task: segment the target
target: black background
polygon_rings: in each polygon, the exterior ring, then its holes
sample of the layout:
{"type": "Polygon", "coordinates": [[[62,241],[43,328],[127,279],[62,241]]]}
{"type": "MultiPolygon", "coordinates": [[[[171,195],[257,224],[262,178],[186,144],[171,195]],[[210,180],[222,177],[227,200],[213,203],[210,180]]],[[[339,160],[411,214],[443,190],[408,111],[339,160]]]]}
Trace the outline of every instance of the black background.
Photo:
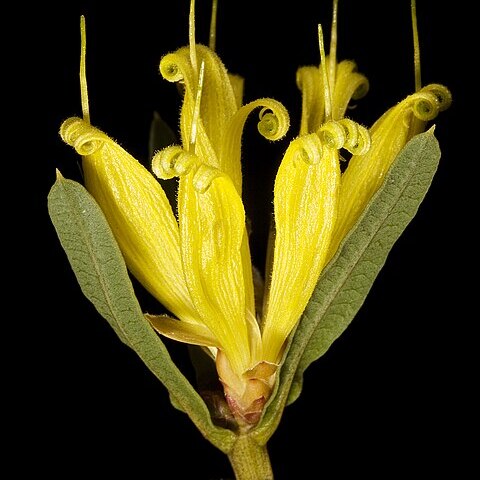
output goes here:
{"type": "MultiPolygon", "coordinates": [[[[21,97],[27,99],[17,124],[27,126],[32,145],[18,144],[34,158],[16,168],[17,177],[34,180],[23,213],[28,266],[16,271],[15,293],[21,293],[16,309],[20,325],[13,364],[22,366],[12,370],[19,409],[10,442],[15,451],[26,452],[25,460],[16,463],[17,474],[33,472],[55,478],[106,476],[113,477],[216,480],[233,477],[226,457],[203,439],[186,415],[171,407],[166,390],[129,348],[125,347],[80,291],[48,216],[46,198],[58,167],[65,177],[80,180],[77,154],[60,140],[58,129],[64,119],[81,113],[78,77],[80,37],[79,16],[87,15],[87,73],[92,123],[112,136],[140,161],[148,163],[148,130],[154,109],[175,128],[180,104],[175,87],[159,77],[158,66],[160,56],[188,42],[188,0],[150,3],[76,2],[30,7],[17,29],[20,64],[24,72],[21,97]]],[[[463,438],[471,422],[468,410],[473,379],[466,376],[472,318],[466,307],[472,301],[464,266],[472,254],[472,232],[465,225],[465,209],[471,189],[464,193],[467,160],[457,147],[465,144],[464,116],[467,88],[461,79],[467,66],[458,55],[469,48],[459,25],[460,14],[431,0],[418,0],[423,83],[440,82],[452,89],[454,104],[438,117],[436,133],[442,149],[442,161],[431,188],[417,215],[394,247],[363,306],[349,328],[306,373],[303,394],[289,407],[268,446],[277,480],[345,477],[354,474],[387,478],[414,473],[429,478],[441,472],[458,479],[471,454],[463,438]]],[[[301,98],[294,79],[297,66],[318,63],[317,23],[322,23],[328,39],[332,2],[236,2],[219,0],[217,50],[229,71],[246,77],[245,102],[268,95],[284,103],[291,113],[292,127],[286,139],[272,145],[256,134],[254,120],[248,122],[244,140],[246,209],[253,222],[254,259],[259,265],[263,261],[267,217],[275,169],[288,141],[298,133],[301,98]]],[[[342,0],[339,8],[338,58],[353,58],[370,80],[370,92],[356,108],[355,118],[366,125],[415,89],[409,1],[382,2],[342,0]]],[[[197,42],[208,42],[210,1],[197,1],[197,42]]],[[[176,361],[190,374],[183,345],[167,343],[176,361]]]]}

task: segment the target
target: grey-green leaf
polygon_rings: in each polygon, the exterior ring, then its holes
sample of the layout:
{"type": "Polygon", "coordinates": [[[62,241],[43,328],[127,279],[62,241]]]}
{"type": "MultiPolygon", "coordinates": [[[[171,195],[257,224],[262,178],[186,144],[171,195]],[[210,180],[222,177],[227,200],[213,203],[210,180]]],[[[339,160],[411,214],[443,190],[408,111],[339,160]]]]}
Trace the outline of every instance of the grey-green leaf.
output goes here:
{"type": "Polygon", "coordinates": [[[98,311],[109,323],[123,342],[132,348],[151,371],[166,387],[175,406],[186,412],[205,437],[221,450],[228,453],[235,440],[235,436],[231,431],[213,425],[207,407],[199,395],[173,362],[164,344],[144,317],[137,299],[121,253],[102,211],[93,198],[82,185],[58,175],[57,180],[52,187],[48,196],[48,208],[51,219],[83,293],[94,305],[98,311]]]}
{"type": "Polygon", "coordinates": [[[264,416],[256,430],[257,439],[265,443],[275,431],[285,406],[297,399],[301,391],[304,370],[314,361],[322,356],[347,327],[362,305],[377,275],[383,266],[392,247],[415,215],[430,186],[440,160],[440,149],[432,129],[410,140],[394,162],[382,186],[374,196],[360,219],[341,245],[336,255],[322,274],[291,341],[290,346],[281,369],[278,389],[268,405],[264,416]]]}

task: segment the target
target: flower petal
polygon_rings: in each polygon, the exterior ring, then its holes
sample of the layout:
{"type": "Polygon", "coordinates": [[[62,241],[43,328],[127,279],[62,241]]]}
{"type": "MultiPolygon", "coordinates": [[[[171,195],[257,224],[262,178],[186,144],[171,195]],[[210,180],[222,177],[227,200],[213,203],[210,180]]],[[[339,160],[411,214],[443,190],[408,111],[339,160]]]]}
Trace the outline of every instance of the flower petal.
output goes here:
{"type": "Polygon", "coordinates": [[[356,71],[357,67],[354,61],[348,60],[344,60],[337,64],[335,79],[335,84],[333,89],[332,110],[332,120],[338,120],[343,118],[349,104],[352,99],[356,100],[365,96],[369,89],[369,83],[367,78],[362,74],[356,71]]]}
{"type": "Polygon", "coordinates": [[[206,326],[202,324],[198,324],[177,320],[165,315],[157,315],[145,314],[145,316],[155,330],[162,335],[174,340],[190,344],[208,347],[220,347],[217,340],[206,326]]]}
{"type": "MultiPolygon", "coordinates": [[[[325,87],[320,68],[313,66],[304,66],[297,69],[297,85],[302,93],[302,113],[300,135],[316,132],[326,120],[325,115],[325,87]]],[[[343,118],[349,104],[352,99],[359,99],[367,94],[369,87],[368,79],[364,75],[357,72],[355,62],[348,60],[344,60],[336,64],[334,85],[329,87],[332,93],[332,120],[339,120],[343,118]]],[[[329,55],[325,59],[326,64],[329,64],[329,55]]]]}
{"type": "Polygon", "coordinates": [[[192,170],[180,179],[178,201],[182,256],[187,284],[195,306],[204,323],[217,339],[235,371],[240,373],[249,368],[250,358],[250,334],[246,317],[245,290],[241,251],[245,235],[245,215],[241,199],[230,179],[219,171],[205,165],[201,165],[197,170],[192,170]]]}
{"type": "Polygon", "coordinates": [[[367,204],[383,182],[384,177],[394,160],[410,138],[424,130],[426,121],[434,119],[440,110],[446,108],[451,100],[448,90],[444,86],[434,85],[425,87],[421,90],[407,97],[382,115],[370,129],[371,141],[370,149],[365,154],[352,156],[347,167],[342,175],[339,202],[338,216],[330,249],[329,258],[333,257],[344,237],[350,230],[364,210],[367,204]]]}
{"type": "Polygon", "coordinates": [[[289,146],[277,174],[274,192],[275,224],[275,237],[273,267],[263,330],[264,360],[274,363],[278,363],[284,343],[300,317],[311,295],[326,261],[326,257],[336,215],[340,171],[338,150],[323,146],[315,133],[295,139],[289,146]]]}
{"type": "MultiPolygon", "coordinates": [[[[219,155],[220,149],[227,124],[238,108],[238,98],[241,92],[241,85],[238,79],[234,79],[235,89],[232,85],[230,76],[218,55],[207,47],[197,44],[196,53],[199,65],[205,63],[200,114],[196,124],[197,133],[195,150],[199,157],[207,161],[210,166],[217,168],[231,176],[232,169],[238,170],[240,165],[230,165],[230,159],[223,159],[225,163],[220,160],[219,155]]],[[[190,143],[198,82],[198,74],[191,65],[190,47],[182,47],[175,52],[165,55],[160,61],[160,71],[165,79],[174,82],[183,82],[185,89],[180,121],[182,144],[186,149],[190,143]]]]}
{"type": "Polygon", "coordinates": [[[241,154],[241,145],[242,135],[245,123],[249,115],[257,108],[262,108],[258,125],[258,130],[263,136],[269,140],[274,141],[281,139],[287,133],[290,123],[288,112],[284,106],[279,102],[273,99],[267,98],[263,98],[251,102],[241,107],[229,121],[227,127],[219,153],[222,165],[231,165],[227,173],[230,177],[241,195],[242,187],[241,154]]]}
{"type": "Polygon", "coordinates": [[[151,294],[155,296],[166,308],[180,318],[196,321],[197,315],[191,300],[184,276],[181,262],[179,229],[169,202],[162,188],[153,176],[135,159],[104,133],[79,118],[71,118],[62,124],[61,135],[65,142],[74,147],[83,158],[83,167],[86,187],[101,207],[120,247],[129,270],[151,294]]]}

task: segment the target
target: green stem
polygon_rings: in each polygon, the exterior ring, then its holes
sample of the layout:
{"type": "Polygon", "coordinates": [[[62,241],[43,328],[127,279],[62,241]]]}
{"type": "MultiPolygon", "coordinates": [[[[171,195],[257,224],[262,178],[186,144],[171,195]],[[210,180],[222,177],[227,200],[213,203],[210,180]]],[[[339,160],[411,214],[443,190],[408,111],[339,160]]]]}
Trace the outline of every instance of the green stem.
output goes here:
{"type": "Polygon", "coordinates": [[[245,434],[238,437],[232,449],[227,455],[234,471],[236,480],[273,480],[274,478],[266,445],[260,445],[249,435],[245,434]]]}

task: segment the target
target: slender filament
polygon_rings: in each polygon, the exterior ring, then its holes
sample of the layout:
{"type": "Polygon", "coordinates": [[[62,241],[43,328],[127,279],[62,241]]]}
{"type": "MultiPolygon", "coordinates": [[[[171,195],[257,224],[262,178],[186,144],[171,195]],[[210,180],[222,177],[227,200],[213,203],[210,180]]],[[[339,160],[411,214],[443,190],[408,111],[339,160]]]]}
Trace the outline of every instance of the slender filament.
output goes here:
{"type": "Polygon", "coordinates": [[[192,118],[191,133],[189,150],[195,153],[195,147],[196,141],[198,120],[200,115],[200,109],[201,97],[203,88],[204,76],[204,71],[205,63],[206,62],[202,61],[200,68],[198,84],[195,101],[193,116],[192,118]]]}
{"type": "Polygon", "coordinates": [[[411,0],[411,6],[412,26],[413,32],[414,54],[414,61],[415,83],[415,91],[419,91],[422,87],[421,82],[420,53],[419,39],[417,22],[416,7],[416,0],[411,0]]]}
{"type": "Polygon", "coordinates": [[[86,75],[86,31],[85,18],[83,14],[80,18],[81,42],[80,70],[79,74],[80,78],[81,100],[82,108],[82,112],[84,121],[90,124],[90,118],[88,97],[88,93],[86,75]]]}
{"type": "Polygon", "coordinates": [[[212,5],[211,21],[210,26],[209,42],[209,46],[212,51],[215,51],[216,45],[216,22],[217,16],[218,0],[213,0],[212,5]]]}
{"type": "Polygon", "coordinates": [[[329,80],[331,88],[335,85],[336,67],[336,62],[337,40],[337,27],[338,5],[338,0],[333,0],[333,11],[331,31],[330,45],[329,62],[329,80]]]}
{"type": "Polygon", "coordinates": [[[191,0],[190,4],[189,19],[189,36],[190,58],[193,70],[196,74],[197,70],[197,61],[196,50],[195,27],[195,0],[191,0]]]}
{"type": "Polygon", "coordinates": [[[319,23],[318,28],[319,46],[321,59],[320,66],[321,73],[324,86],[325,108],[324,107],[326,121],[330,120],[332,115],[331,95],[326,65],[326,58],[324,46],[323,29],[319,23]]]}

